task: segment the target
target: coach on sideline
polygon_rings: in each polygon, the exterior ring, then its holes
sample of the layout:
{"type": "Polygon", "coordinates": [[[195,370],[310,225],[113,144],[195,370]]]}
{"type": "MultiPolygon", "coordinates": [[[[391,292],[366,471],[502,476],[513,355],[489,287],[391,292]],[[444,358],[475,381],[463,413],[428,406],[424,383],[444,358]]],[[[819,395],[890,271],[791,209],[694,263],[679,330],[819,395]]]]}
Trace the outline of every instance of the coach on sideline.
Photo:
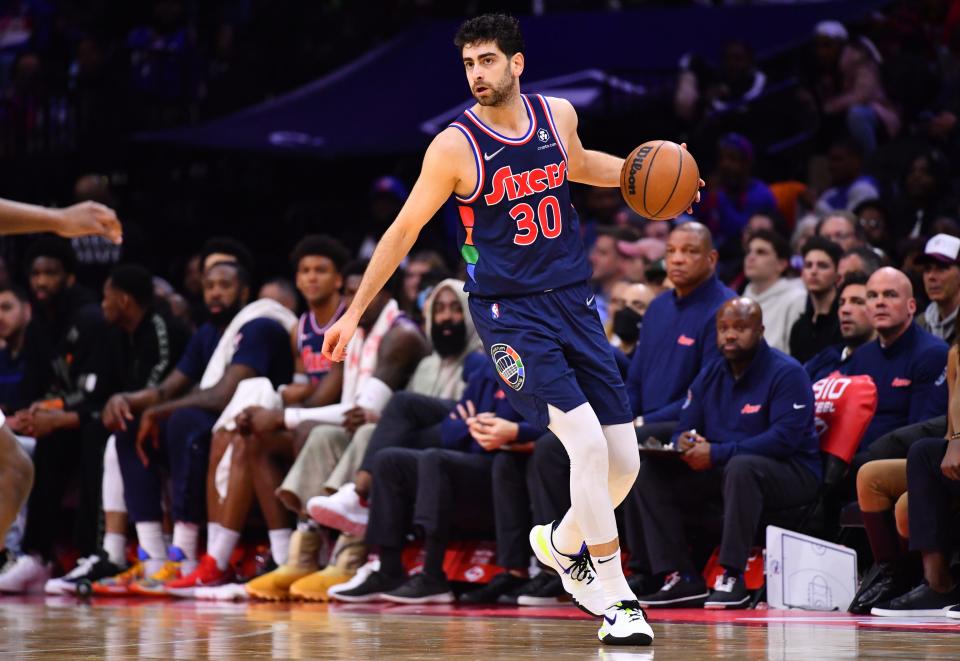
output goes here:
{"type": "Polygon", "coordinates": [[[673,438],[683,452],[682,462],[644,461],[634,491],[638,495],[650,565],[654,574],[667,575],[662,588],[656,593],[639,598],[641,605],[678,607],[702,605],[715,608],[744,608],[750,598],[742,576],[764,508],[794,508],[812,502],[817,496],[822,470],[814,419],[814,403],[810,380],[798,361],[769,346],[763,338],[764,328],[760,306],[749,298],[737,298],[723,303],[716,317],[717,343],[724,356],[708,365],[692,383],[681,413],[679,432],[673,438]],[[710,592],[690,558],[683,527],[684,513],[697,510],[719,495],[723,502],[723,525],[719,561],[724,570],[710,592]]]}

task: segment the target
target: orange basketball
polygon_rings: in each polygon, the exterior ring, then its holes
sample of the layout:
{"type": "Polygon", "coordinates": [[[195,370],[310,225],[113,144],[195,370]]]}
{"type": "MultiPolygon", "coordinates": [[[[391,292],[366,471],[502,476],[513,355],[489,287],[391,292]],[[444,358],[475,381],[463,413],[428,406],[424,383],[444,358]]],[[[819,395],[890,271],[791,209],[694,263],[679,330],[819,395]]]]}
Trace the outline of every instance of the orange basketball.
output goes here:
{"type": "Polygon", "coordinates": [[[676,143],[664,140],[657,140],[644,143],[631,152],[625,161],[621,171],[620,188],[626,203],[637,213],[646,218],[656,220],[666,220],[675,218],[687,210],[692,204],[698,189],[699,169],[692,155],[676,143]]]}

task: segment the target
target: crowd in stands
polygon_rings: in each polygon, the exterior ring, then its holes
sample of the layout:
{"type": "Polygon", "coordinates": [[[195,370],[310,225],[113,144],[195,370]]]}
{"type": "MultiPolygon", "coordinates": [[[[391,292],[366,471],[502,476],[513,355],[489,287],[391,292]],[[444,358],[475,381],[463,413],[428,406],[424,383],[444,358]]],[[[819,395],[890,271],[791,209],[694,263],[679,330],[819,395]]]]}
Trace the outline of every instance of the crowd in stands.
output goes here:
{"type": "MultiPolygon", "coordinates": [[[[557,436],[516,414],[502,394],[503,383],[476,334],[463,289],[464,269],[440,252],[418,247],[367,311],[343,364],[321,356],[322,337],[355,293],[374,245],[408,193],[404,182],[384,176],[371,185],[371,223],[342,237],[314,234],[292,237],[289,270],[259,280],[258,249],[227,236],[210,238],[172,283],[94,240],[34,239],[22,261],[23,272],[0,272],[0,406],[35,466],[34,491],[5,544],[0,591],[167,596],[204,599],[504,603],[534,606],[567,601],[560,577],[531,565],[530,526],[559,519],[570,506],[569,463],[557,436]],[[468,590],[447,559],[462,539],[495,540],[495,576],[468,590]]],[[[628,387],[642,461],[639,478],[619,510],[632,588],[645,606],[744,608],[752,601],[743,575],[764,523],[774,519],[829,539],[839,539],[841,510],[864,528],[873,562],[850,609],[880,615],[960,613],[960,589],[951,570],[960,483],[960,436],[957,333],[960,305],[960,205],[956,193],[959,11],[953,2],[934,18],[905,3],[859,34],[832,20],[817,25],[810,47],[813,57],[791,102],[817,119],[808,181],[768,181],[759,167],[765,137],[728,126],[763,98],[767,80],[745,43],[729,43],[718,71],[687,61],[674,89],[675,113],[704,148],[705,195],[692,213],[668,222],[645,221],[626,209],[616,190],[580,189],[579,230],[588,246],[598,311],[628,387]],[[824,448],[814,385],[829,377],[869,377],[876,405],[847,443],[839,474],[824,448]],[[701,570],[716,545],[721,574],[708,585],[701,570]],[[898,66],[920,61],[930,77],[911,83],[898,66]],[[902,102],[909,85],[927,85],[912,105],[902,102]]],[[[109,182],[88,174],[77,181],[76,198],[110,201],[109,182]]]]}

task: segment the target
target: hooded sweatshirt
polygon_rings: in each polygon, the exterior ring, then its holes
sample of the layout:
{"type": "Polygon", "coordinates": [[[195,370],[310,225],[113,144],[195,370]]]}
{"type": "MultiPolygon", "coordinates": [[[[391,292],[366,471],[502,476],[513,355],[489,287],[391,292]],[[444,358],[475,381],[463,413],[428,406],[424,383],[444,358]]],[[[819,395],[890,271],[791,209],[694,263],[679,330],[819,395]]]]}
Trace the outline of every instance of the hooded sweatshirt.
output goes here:
{"type": "Polygon", "coordinates": [[[407,390],[418,394],[447,399],[459,399],[465,387],[466,376],[464,367],[467,356],[481,349],[481,343],[476,331],[468,306],[468,297],[464,290],[464,281],[452,278],[448,278],[436,285],[427,299],[424,306],[425,327],[426,337],[431,338],[433,308],[438,292],[443,288],[449,288],[457,295],[462,307],[466,329],[466,340],[464,349],[460,354],[448,357],[441,357],[435,350],[420,362],[409,382],[407,390]]]}
{"type": "Polygon", "coordinates": [[[794,324],[805,311],[807,299],[807,293],[800,279],[781,278],[760,295],[756,293],[752,283],[745,288],[743,295],[757,302],[761,306],[765,331],[764,338],[770,346],[788,354],[790,349],[790,333],[794,324]]]}

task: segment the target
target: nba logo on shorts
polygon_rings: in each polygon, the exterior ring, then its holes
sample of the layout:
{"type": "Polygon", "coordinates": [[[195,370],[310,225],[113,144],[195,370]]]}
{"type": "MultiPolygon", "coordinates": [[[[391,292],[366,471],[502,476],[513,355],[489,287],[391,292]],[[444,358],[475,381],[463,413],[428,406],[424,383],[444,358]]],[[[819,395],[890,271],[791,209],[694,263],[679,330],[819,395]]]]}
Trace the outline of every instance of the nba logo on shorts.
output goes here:
{"type": "Polygon", "coordinates": [[[510,345],[499,343],[491,347],[490,352],[497,371],[503,380],[512,388],[517,391],[521,389],[524,383],[525,371],[523,363],[519,355],[510,345]]]}
{"type": "Polygon", "coordinates": [[[493,319],[499,319],[500,315],[500,311],[499,304],[493,303],[491,306],[491,315],[493,319]]]}

